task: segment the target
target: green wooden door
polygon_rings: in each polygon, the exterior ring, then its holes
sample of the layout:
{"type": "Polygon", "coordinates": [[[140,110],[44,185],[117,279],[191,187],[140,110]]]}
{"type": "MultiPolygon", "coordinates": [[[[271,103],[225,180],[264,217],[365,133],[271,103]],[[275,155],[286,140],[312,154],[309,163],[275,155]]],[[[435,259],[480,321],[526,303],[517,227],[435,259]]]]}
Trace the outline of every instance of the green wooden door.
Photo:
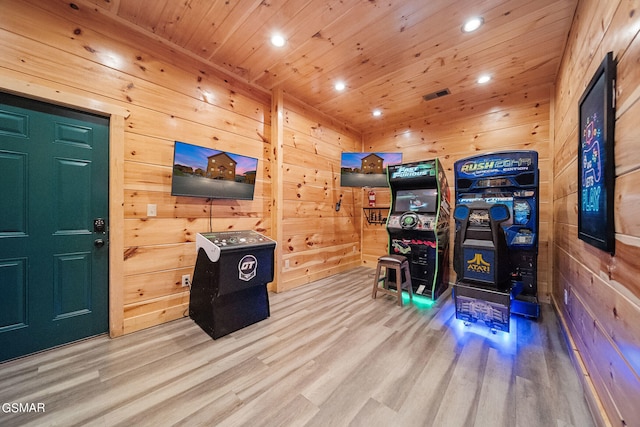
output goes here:
{"type": "Polygon", "coordinates": [[[108,234],[94,229],[94,219],[101,217],[108,226],[108,119],[0,93],[0,361],[6,360],[106,332],[108,327],[108,234]]]}

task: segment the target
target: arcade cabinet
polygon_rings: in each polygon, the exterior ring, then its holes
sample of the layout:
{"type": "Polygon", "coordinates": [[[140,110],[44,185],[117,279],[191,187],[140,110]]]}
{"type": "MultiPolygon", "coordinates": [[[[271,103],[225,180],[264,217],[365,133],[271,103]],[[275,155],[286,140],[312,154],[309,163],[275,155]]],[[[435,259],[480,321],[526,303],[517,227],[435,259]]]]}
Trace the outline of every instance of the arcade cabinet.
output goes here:
{"type": "Polygon", "coordinates": [[[203,233],[196,234],[197,258],[192,280],[189,310],[190,317],[212,338],[216,339],[267,318],[270,314],[267,285],[274,277],[274,250],[277,243],[253,230],[203,233]]]}
{"type": "Polygon", "coordinates": [[[453,291],[457,318],[470,322],[482,320],[491,328],[508,332],[510,314],[515,313],[531,318],[539,318],[539,305],[537,297],[537,272],[539,192],[538,154],[534,151],[505,151],[461,159],[454,164],[456,199],[454,214],[456,233],[454,241],[454,269],[458,277],[453,291]]]}
{"type": "Polygon", "coordinates": [[[449,191],[445,173],[438,159],[388,166],[388,180],[391,192],[391,205],[386,227],[389,237],[389,253],[407,256],[409,262],[411,279],[414,294],[422,295],[435,300],[448,288],[449,220],[450,210],[449,191]]]}

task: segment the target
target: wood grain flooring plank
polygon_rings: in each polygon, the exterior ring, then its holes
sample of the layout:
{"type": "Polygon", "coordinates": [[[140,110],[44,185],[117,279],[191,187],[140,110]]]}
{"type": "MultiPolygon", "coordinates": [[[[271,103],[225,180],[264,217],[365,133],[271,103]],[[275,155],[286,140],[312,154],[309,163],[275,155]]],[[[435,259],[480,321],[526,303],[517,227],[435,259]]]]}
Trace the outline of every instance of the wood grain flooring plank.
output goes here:
{"type": "MultiPolygon", "coordinates": [[[[176,427],[211,426],[215,426],[220,424],[232,414],[237,411],[242,409],[243,402],[232,392],[227,392],[220,397],[212,400],[200,407],[200,409],[190,414],[186,414],[181,411],[181,408],[177,409],[181,413],[186,416],[181,420],[173,424],[163,423],[155,424],[155,426],[172,425],[176,427]]],[[[152,425],[144,423],[140,425],[152,425]]]]}
{"type": "Polygon", "coordinates": [[[513,375],[513,371],[514,359],[513,355],[491,348],[489,352],[483,377],[475,420],[474,427],[510,427],[515,425],[516,418],[515,383],[513,375]]]}
{"type": "Polygon", "coordinates": [[[466,326],[455,318],[455,311],[449,292],[430,306],[413,302],[398,308],[393,297],[370,298],[374,269],[359,267],[270,297],[271,317],[214,341],[188,317],[113,339],[102,336],[0,364],[0,403],[28,401],[47,405],[45,413],[0,413],[1,427],[48,426],[134,426],[139,427],[190,426],[369,426],[436,427],[446,426],[594,426],[553,308],[543,305],[543,317],[537,322],[514,316],[511,321],[511,333],[491,333],[481,324],[466,326]]]}
{"type": "Polygon", "coordinates": [[[452,378],[459,356],[456,350],[458,345],[457,340],[452,334],[441,334],[436,344],[432,349],[433,353],[422,370],[416,374],[416,379],[407,393],[409,397],[405,399],[398,413],[398,425],[413,427],[424,427],[433,426],[435,417],[444,400],[445,391],[452,378]]]}
{"type": "Polygon", "coordinates": [[[255,427],[281,426],[302,427],[306,425],[311,418],[318,412],[318,408],[301,395],[295,395],[295,397],[285,405],[278,412],[269,411],[269,414],[255,421],[255,427]]]}
{"type": "Polygon", "coordinates": [[[475,335],[469,335],[467,340],[464,344],[453,373],[444,393],[443,400],[435,416],[434,425],[439,426],[465,426],[474,424],[489,348],[483,337],[475,335]]]}
{"type": "Polygon", "coordinates": [[[549,305],[543,305],[541,309],[547,321],[541,324],[540,332],[546,365],[548,369],[548,377],[553,379],[554,383],[561,383],[563,387],[550,387],[551,400],[554,406],[554,411],[557,415],[559,422],[567,426],[581,426],[590,427],[594,425],[593,416],[575,408],[581,408],[581,403],[585,398],[580,380],[577,375],[567,350],[567,344],[560,328],[560,323],[549,305]]]}
{"type": "Polygon", "coordinates": [[[439,330],[448,329],[455,317],[455,308],[452,303],[451,291],[447,290],[438,300],[438,301],[433,307],[433,314],[429,322],[429,329],[439,330]]]}
{"type": "Polygon", "coordinates": [[[551,385],[551,381],[544,353],[541,335],[541,330],[539,322],[519,317],[514,317],[517,323],[517,334],[518,356],[515,367],[515,375],[525,378],[548,387],[551,385]]]}
{"type": "Polygon", "coordinates": [[[394,332],[374,324],[361,327],[356,330],[350,330],[343,335],[344,339],[338,344],[333,345],[315,359],[325,374],[303,389],[302,394],[316,405],[321,406],[341,385],[345,384],[349,375],[363,363],[376,357],[375,350],[379,345],[391,336],[394,332]]]}
{"type": "Polygon", "coordinates": [[[409,331],[399,333],[399,337],[395,345],[380,350],[389,354],[385,359],[389,361],[389,374],[379,379],[371,391],[371,397],[395,411],[399,411],[406,400],[414,398],[409,393],[418,380],[419,374],[428,363],[434,352],[433,350],[440,338],[436,332],[426,330],[422,328],[417,328],[414,334],[409,331]]]}
{"type": "Polygon", "coordinates": [[[516,376],[515,382],[516,384],[516,427],[536,427],[557,425],[558,420],[553,410],[554,405],[550,398],[550,394],[548,388],[526,378],[516,376]]]}
{"type": "Polygon", "coordinates": [[[457,360],[457,356],[452,358],[446,358],[436,354],[429,362],[428,367],[416,381],[413,388],[408,393],[409,398],[405,400],[398,414],[399,425],[410,427],[425,427],[434,426],[434,420],[440,406],[443,404],[446,387],[452,376],[457,360]]]}
{"type": "Polygon", "coordinates": [[[210,363],[181,376],[180,381],[173,381],[151,390],[142,397],[121,405],[104,415],[105,422],[110,426],[122,425],[135,426],[144,424],[159,425],[165,423],[170,425],[178,422],[184,418],[186,414],[191,414],[207,404],[227,395],[233,391],[235,385],[245,380],[247,377],[268,369],[262,362],[255,358],[249,358],[240,363],[229,363],[225,368],[210,363]],[[147,408],[141,411],[140,407],[147,408]],[[175,410],[180,407],[180,411],[175,410]]]}
{"type": "Polygon", "coordinates": [[[385,427],[398,425],[397,422],[397,412],[385,405],[373,399],[369,399],[348,425],[351,427],[385,427]]]}
{"type": "Polygon", "coordinates": [[[297,391],[307,382],[307,378],[318,368],[313,361],[284,372],[280,371],[276,372],[274,378],[269,379],[268,383],[261,383],[268,388],[262,388],[261,394],[248,393],[246,389],[237,393],[243,402],[242,411],[236,411],[218,424],[218,427],[224,427],[264,425],[267,419],[271,417],[277,418],[286,407],[292,405],[292,401],[298,399],[297,391]],[[272,381],[277,378],[277,381],[272,381]]]}

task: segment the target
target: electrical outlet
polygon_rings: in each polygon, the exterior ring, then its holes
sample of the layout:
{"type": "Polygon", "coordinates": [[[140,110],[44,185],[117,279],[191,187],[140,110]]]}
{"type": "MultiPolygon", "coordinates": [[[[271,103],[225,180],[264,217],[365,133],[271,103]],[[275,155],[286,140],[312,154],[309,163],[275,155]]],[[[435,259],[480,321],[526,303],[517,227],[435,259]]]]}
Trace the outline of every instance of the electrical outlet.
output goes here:
{"type": "Polygon", "coordinates": [[[182,286],[185,287],[189,287],[190,285],[190,275],[188,274],[184,274],[186,275],[182,275],[182,286]]]}
{"type": "Polygon", "coordinates": [[[287,260],[285,260],[284,265],[285,268],[289,268],[290,266],[290,262],[287,258],[287,260]]]}
{"type": "Polygon", "coordinates": [[[149,217],[153,217],[157,216],[157,205],[155,204],[147,204],[147,216],[149,217]]]}

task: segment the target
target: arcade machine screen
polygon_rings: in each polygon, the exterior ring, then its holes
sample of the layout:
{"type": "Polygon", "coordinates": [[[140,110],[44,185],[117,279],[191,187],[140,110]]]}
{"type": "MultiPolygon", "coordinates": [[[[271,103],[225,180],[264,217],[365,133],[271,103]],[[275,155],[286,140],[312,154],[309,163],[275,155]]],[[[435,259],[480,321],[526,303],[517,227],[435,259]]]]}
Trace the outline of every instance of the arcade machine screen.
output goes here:
{"type": "Polygon", "coordinates": [[[514,222],[514,198],[510,195],[495,195],[495,196],[484,194],[465,194],[458,198],[458,204],[471,205],[476,202],[483,202],[490,205],[497,204],[503,204],[507,206],[510,216],[510,218],[502,223],[503,228],[511,226],[514,222]]]}
{"type": "Polygon", "coordinates": [[[438,205],[438,194],[437,189],[433,188],[434,189],[424,189],[398,190],[396,193],[394,211],[399,212],[435,213],[436,213],[438,205]]]}
{"type": "Polygon", "coordinates": [[[532,245],[534,238],[528,227],[532,218],[533,207],[530,200],[519,198],[510,193],[491,194],[483,193],[470,193],[468,194],[462,194],[458,199],[458,204],[472,205],[474,203],[479,201],[490,205],[495,204],[502,204],[506,205],[509,212],[509,219],[501,223],[502,228],[506,230],[506,236],[507,240],[510,245],[532,245]]]}

